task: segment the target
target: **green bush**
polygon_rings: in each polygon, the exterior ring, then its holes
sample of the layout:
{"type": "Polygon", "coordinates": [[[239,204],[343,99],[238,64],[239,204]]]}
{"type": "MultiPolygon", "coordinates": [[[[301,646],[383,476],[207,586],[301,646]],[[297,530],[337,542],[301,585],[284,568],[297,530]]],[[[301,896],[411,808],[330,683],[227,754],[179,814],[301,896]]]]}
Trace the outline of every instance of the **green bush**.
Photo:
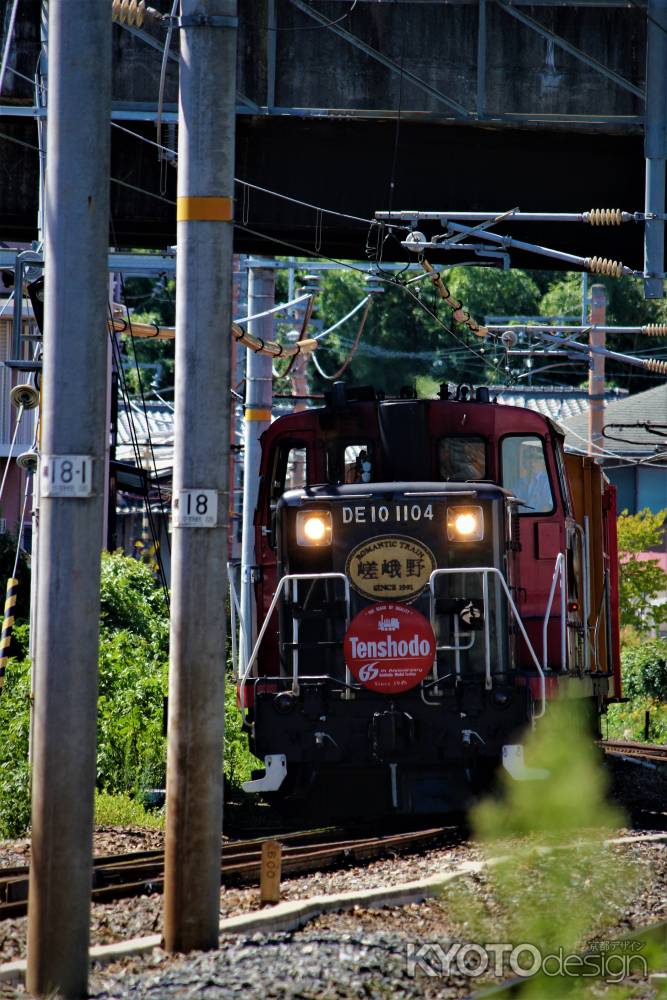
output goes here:
{"type": "MultiPolygon", "coordinates": [[[[97,809],[127,817],[127,797],[138,797],[145,788],[165,786],[166,740],[163,734],[163,709],[167,686],[169,623],[163,594],[146,565],[118,553],[102,557],[97,760],[96,781],[98,790],[97,809]]],[[[0,708],[0,837],[13,837],[24,833],[30,823],[30,778],[28,760],[30,705],[30,663],[27,657],[28,627],[20,624],[13,630],[18,657],[9,662],[0,708]]],[[[250,755],[236,702],[235,686],[226,678],[224,774],[229,787],[236,788],[249,777],[257,761],[250,755]]],[[[139,813],[134,818],[118,822],[140,822],[139,813]]]]}
{"type": "Polygon", "coordinates": [[[164,828],[165,818],[163,810],[149,811],[136,799],[124,794],[113,795],[105,792],[95,791],[95,823],[104,826],[123,826],[164,828]]]}
{"type": "Polygon", "coordinates": [[[101,625],[108,630],[127,630],[155,643],[164,655],[168,657],[169,624],[164,592],[157,584],[149,567],[136,559],[126,557],[118,552],[113,554],[103,553],[101,567],[101,625]]]}
{"type": "Polygon", "coordinates": [[[128,629],[114,631],[104,627],[101,632],[99,670],[97,775],[97,787],[113,793],[126,792],[137,793],[148,787],[165,787],[166,743],[163,733],[163,707],[166,690],[168,660],[159,645],[128,629]]]}
{"type": "Polygon", "coordinates": [[[242,728],[242,719],[240,710],[237,705],[236,688],[228,673],[225,685],[225,727],[224,770],[225,780],[231,787],[236,789],[240,788],[242,782],[250,779],[252,775],[252,770],[260,766],[260,762],[249,752],[247,735],[242,728]]]}
{"type": "Polygon", "coordinates": [[[30,823],[30,776],[28,763],[30,704],[30,662],[25,658],[19,661],[12,661],[7,671],[2,696],[0,700],[0,777],[0,837],[16,837],[24,833],[30,823]]]}
{"type": "Polygon", "coordinates": [[[610,705],[607,714],[607,734],[609,739],[627,739],[643,742],[645,738],[645,715],[648,710],[650,717],[650,722],[648,736],[648,742],[655,743],[667,743],[667,703],[647,696],[640,696],[627,703],[610,705]]]}
{"type": "Polygon", "coordinates": [[[667,641],[660,639],[649,639],[641,644],[624,650],[621,657],[622,667],[623,690],[626,697],[631,698],[646,696],[667,701],[667,641]]]}

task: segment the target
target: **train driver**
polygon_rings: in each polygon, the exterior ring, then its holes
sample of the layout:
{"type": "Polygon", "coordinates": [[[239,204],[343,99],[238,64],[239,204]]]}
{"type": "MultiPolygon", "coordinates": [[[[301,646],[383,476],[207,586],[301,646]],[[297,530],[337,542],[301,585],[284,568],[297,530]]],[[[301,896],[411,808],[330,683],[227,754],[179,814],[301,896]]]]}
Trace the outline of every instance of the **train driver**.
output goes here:
{"type": "Polygon", "coordinates": [[[520,470],[520,483],[518,494],[533,511],[542,513],[550,511],[553,506],[551,489],[545,465],[544,456],[541,445],[529,444],[522,447],[520,470]]]}

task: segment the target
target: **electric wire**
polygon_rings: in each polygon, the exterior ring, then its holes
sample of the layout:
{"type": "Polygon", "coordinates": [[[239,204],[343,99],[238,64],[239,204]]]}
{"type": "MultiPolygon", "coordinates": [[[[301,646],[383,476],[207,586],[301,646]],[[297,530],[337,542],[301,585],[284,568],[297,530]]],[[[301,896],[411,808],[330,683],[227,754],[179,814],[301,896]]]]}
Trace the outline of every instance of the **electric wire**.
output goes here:
{"type": "Polygon", "coordinates": [[[353,344],[347,356],[337,371],[331,375],[327,375],[323,370],[313,352],[312,359],[315,366],[320,375],[327,381],[336,381],[347,369],[352,361],[360,342],[372,301],[372,297],[368,296],[366,300],[364,312],[362,314],[356,336],[353,344]]]}
{"type": "Polygon", "coordinates": [[[588,437],[584,437],[569,427],[565,428],[567,434],[570,434],[577,438],[593,449],[601,455],[611,457],[621,461],[627,461],[623,456],[609,449],[603,448],[589,441],[588,437]]]}
{"type": "Polygon", "coordinates": [[[34,491],[34,473],[27,473],[22,508],[19,523],[17,542],[15,557],[12,573],[12,578],[16,578],[25,525],[25,518],[27,507],[28,498],[34,491]],[[28,489],[32,486],[32,490],[28,489]]]}
{"type": "MultiPolygon", "coordinates": [[[[111,328],[109,334],[114,360],[116,365],[121,393],[127,409],[128,419],[128,428],[130,436],[130,442],[137,467],[142,469],[142,461],[141,448],[133,418],[125,371],[122,361],[120,346],[117,338],[111,328]]],[[[170,595],[158,540],[157,531],[149,496],[148,484],[145,480],[144,499],[146,513],[155,550],[159,576],[167,609],[170,607],[170,595]]],[[[111,305],[109,304],[109,314],[112,315],[111,305]]]]}
{"type": "MultiPolygon", "coordinates": [[[[358,222],[365,226],[374,225],[374,220],[362,217],[317,205],[244,180],[240,178],[234,178],[234,182],[248,189],[257,191],[267,195],[323,214],[358,222]]],[[[161,194],[156,193],[113,177],[111,181],[119,185],[164,202],[171,205],[176,205],[175,201],[161,194]]],[[[122,126],[115,122],[111,122],[112,126],[150,145],[176,155],[176,151],[122,126]]],[[[43,148],[35,144],[26,142],[8,134],[0,132],[0,138],[40,153],[44,152],[43,148]]],[[[391,228],[405,231],[408,227],[392,224],[391,228]]],[[[311,251],[303,251],[302,255],[308,257],[311,251]]]]}
{"type": "MultiPolygon", "coordinates": [[[[162,116],[167,66],[173,31],[173,19],[175,18],[179,0],[173,0],[171,12],[171,19],[168,26],[163,50],[160,74],[156,123],[156,132],[157,144],[159,147],[161,140],[162,116]]],[[[160,193],[164,196],[166,192],[166,187],[165,158],[160,154],[159,158],[160,162],[160,193]]]]}
{"type": "MultiPolygon", "coordinates": [[[[177,203],[173,200],[151,191],[121,180],[112,176],[110,182],[144,195],[161,201],[174,207],[177,203]]],[[[19,139],[4,132],[0,132],[0,138],[4,139],[15,144],[37,152],[41,154],[45,152],[43,147],[19,139]]]]}
{"type": "Polygon", "coordinates": [[[281,303],[276,306],[258,313],[233,320],[234,323],[243,324],[271,315],[275,314],[297,305],[311,298],[313,293],[306,293],[286,303],[281,303]]]}
{"type": "MultiPolygon", "coordinates": [[[[143,386],[143,382],[136,349],[136,343],[132,333],[132,320],[128,313],[129,335],[132,343],[133,353],[144,418],[146,422],[147,440],[154,472],[160,510],[166,525],[167,519],[167,514],[160,484],[156,460],[148,416],[148,411],[143,386]]],[[[127,311],[124,279],[121,273],[120,282],[124,305],[127,311]]],[[[171,552],[168,532],[167,534],[167,549],[171,552]]],[[[154,538],[157,550],[158,539],[154,538]]]]}
{"type": "Polygon", "coordinates": [[[297,26],[291,26],[281,27],[273,26],[267,29],[276,33],[287,32],[310,31],[327,29],[334,25],[338,24],[350,17],[357,5],[358,0],[353,0],[351,8],[340,17],[329,21],[325,24],[319,25],[297,26]]]}
{"type": "Polygon", "coordinates": [[[333,332],[353,316],[368,303],[372,296],[368,295],[344,316],[331,326],[318,334],[312,339],[318,341],[333,332]]]}
{"type": "MultiPolygon", "coordinates": [[[[500,367],[464,341],[431,310],[426,306],[424,302],[404,284],[378,273],[377,279],[389,285],[398,287],[411,297],[437,324],[454,338],[460,345],[477,358],[479,362],[493,369],[504,378],[507,374],[500,367]]],[[[311,253],[299,245],[286,240],[271,236],[237,222],[234,227],[268,242],[295,250],[300,256],[307,256],[311,253]]],[[[367,271],[348,262],[337,259],[317,251],[316,256],[321,259],[335,263],[342,269],[346,269],[366,276],[367,271]]]]}
{"type": "Polygon", "coordinates": [[[1,483],[0,484],[0,501],[3,496],[12,457],[22,418],[25,411],[23,405],[19,406],[13,434],[10,445],[9,451],[5,461],[5,466],[1,483]]]}
{"type": "Polygon", "coordinates": [[[8,60],[13,40],[16,16],[18,5],[18,0],[13,0],[13,5],[11,11],[6,40],[0,65],[0,94],[2,93],[8,60]]]}
{"type": "Polygon", "coordinates": [[[0,310],[0,317],[2,317],[9,306],[12,302],[15,293],[15,289],[13,289],[8,296],[6,301],[0,310]]]}
{"type": "MultiPolygon", "coordinates": [[[[338,217],[362,223],[367,226],[375,221],[371,219],[365,218],[316,205],[255,184],[251,183],[239,178],[234,178],[234,182],[246,188],[260,192],[321,213],[338,217]]],[[[408,228],[404,226],[398,226],[394,228],[404,229],[408,228]]],[[[308,256],[307,251],[303,256],[308,256]]]]}
{"type": "Polygon", "coordinates": [[[175,157],[177,155],[177,151],[159,142],[150,139],[126,127],[121,125],[117,122],[112,120],[110,124],[114,128],[147,144],[159,150],[170,154],[175,157]]]}

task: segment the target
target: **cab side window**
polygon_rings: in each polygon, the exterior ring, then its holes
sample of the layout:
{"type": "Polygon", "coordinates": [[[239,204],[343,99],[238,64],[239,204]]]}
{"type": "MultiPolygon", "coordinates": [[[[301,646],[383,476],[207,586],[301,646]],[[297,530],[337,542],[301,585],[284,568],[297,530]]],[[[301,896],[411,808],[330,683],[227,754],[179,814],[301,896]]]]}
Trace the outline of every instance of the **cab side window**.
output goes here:
{"type": "Polygon", "coordinates": [[[329,482],[346,484],[365,483],[377,481],[377,474],[374,451],[372,443],[358,439],[354,441],[337,439],[327,445],[327,476],[329,482]]]}
{"type": "Polygon", "coordinates": [[[486,476],[486,440],[480,436],[466,435],[446,436],[441,439],[438,446],[438,461],[440,478],[447,481],[456,481],[483,480],[486,476]]]}
{"type": "Polygon", "coordinates": [[[344,456],[345,483],[367,483],[373,481],[373,465],[371,457],[371,450],[369,444],[349,444],[345,447],[344,456]]]}
{"type": "Polygon", "coordinates": [[[302,488],[306,486],[308,481],[307,470],[307,450],[306,445],[298,442],[287,442],[279,445],[276,450],[274,458],[271,480],[270,499],[272,507],[276,504],[281,495],[287,490],[302,488]]]}
{"type": "Polygon", "coordinates": [[[542,439],[537,435],[517,435],[504,438],[501,445],[502,486],[523,502],[518,509],[519,514],[551,513],[554,509],[554,501],[542,439]]]}

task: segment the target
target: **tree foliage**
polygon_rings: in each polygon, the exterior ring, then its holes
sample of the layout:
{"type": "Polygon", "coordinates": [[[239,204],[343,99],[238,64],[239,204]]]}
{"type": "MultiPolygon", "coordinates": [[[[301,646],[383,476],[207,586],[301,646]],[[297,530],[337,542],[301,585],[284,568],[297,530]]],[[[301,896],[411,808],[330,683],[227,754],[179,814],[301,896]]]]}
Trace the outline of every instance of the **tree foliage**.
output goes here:
{"type": "MultiPolygon", "coordinates": [[[[121,339],[124,356],[124,371],[129,390],[133,395],[140,392],[140,377],[143,389],[167,389],[174,385],[174,340],[131,339],[131,325],[121,339]]],[[[126,279],[123,286],[124,301],[130,310],[133,322],[169,326],[175,325],[175,280],[161,274],[158,278],[134,277],[126,279]]]]}
{"type": "MultiPolygon", "coordinates": [[[[465,327],[452,322],[451,311],[442,301],[428,279],[407,284],[418,272],[401,273],[380,271],[384,291],[375,296],[358,351],[343,376],[351,385],[370,384],[393,394],[404,385],[437,385],[443,381],[499,384],[525,374],[524,361],[510,357],[493,341],[481,342],[465,327]]],[[[446,268],[446,262],[434,260],[451,292],[479,323],[488,315],[516,316],[535,315],[580,317],[582,306],[582,275],[577,273],[467,266],[446,268]]],[[[644,300],[642,280],[626,277],[619,279],[601,277],[592,279],[606,287],[608,300],[607,319],[610,325],[638,326],[666,321],[666,304],[644,300]]],[[[132,393],[139,390],[134,353],[140,366],[144,387],[163,389],[173,384],[173,341],[136,340],[132,346],[125,337],[126,375],[132,393]]],[[[315,315],[326,329],[337,321],[366,295],[365,276],[357,270],[323,271],[315,315]]],[[[133,278],[125,282],[125,296],[136,320],[172,326],[175,314],[175,283],[163,276],[157,279],[133,278]]],[[[359,313],[322,341],[316,355],[325,373],[332,375],[349,355],[359,323],[359,313]]],[[[622,363],[607,360],[607,380],[635,392],[650,387],[655,377],[622,363]]],[[[537,364],[532,377],[534,384],[553,383],[579,384],[587,375],[587,356],[582,353],[579,360],[541,375],[537,364]]],[[[655,340],[642,335],[609,334],[607,347],[626,354],[655,349],[655,340]]],[[[276,271],[276,301],[286,302],[289,287],[285,271],[276,271]]],[[[319,392],[328,385],[311,363],[308,368],[311,388],[319,392]]],[[[278,324],[277,339],[295,325],[293,319],[278,324]]],[[[296,272],[297,288],[307,272],[296,272]]]]}
{"type": "Polygon", "coordinates": [[[667,702],[667,640],[655,638],[643,642],[635,647],[624,650],[622,654],[622,674],[624,694],[632,699],[643,696],[648,696],[667,702]]]}
{"type": "Polygon", "coordinates": [[[667,621],[667,600],[663,599],[667,588],[667,576],[656,560],[643,555],[661,544],[667,512],[667,508],[654,514],[647,507],[632,516],[625,511],[618,517],[618,543],[621,566],[619,577],[620,622],[622,627],[630,626],[642,634],[652,631],[662,622],[667,621]]]}
{"type": "MultiPolygon", "coordinates": [[[[145,564],[117,553],[102,555],[96,782],[98,790],[116,795],[124,793],[139,797],[146,788],[165,786],[166,740],[163,734],[164,699],[167,692],[169,625],[163,591],[145,564]]],[[[30,712],[30,662],[28,658],[28,626],[19,624],[15,630],[17,656],[9,662],[0,708],[0,838],[23,834],[30,821],[30,777],[28,759],[30,712]]],[[[247,779],[256,762],[248,752],[246,735],[242,732],[233,685],[228,680],[225,710],[226,731],[224,773],[232,787],[247,779]]],[[[221,650],[221,665],[225,663],[225,651],[221,650]]]]}
{"type": "MultiPolygon", "coordinates": [[[[415,272],[382,283],[383,291],[376,294],[365,327],[361,343],[344,377],[351,384],[370,384],[393,394],[404,385],[414,386],[417,380],[430,379],[436,385],[442,381],[483,383],[497,381],[505,375],[494,368],[492,351],[464,326],[453,322],[451,310],[444,304],[428,279],[412,284],[405,283],[415,272]]],[[[459,267],[443,272],[443,279],[452,293],[480,324],[487,313],[536,312],[539,300],[539,286],[524,272],[459,267]]],[[[326,329],[352,309],[367,294],[363,274],[347,271],[324,274],[318,304],[318,316],[326,329]]],[[[349,355],[360,320],[358,314],[324,339],[318,351],[318,360],[327,374],[332,374],[349,355]]],[[[312,382],[319,390],[326,387],[326,382],[314,373],[312,382]]]]}

